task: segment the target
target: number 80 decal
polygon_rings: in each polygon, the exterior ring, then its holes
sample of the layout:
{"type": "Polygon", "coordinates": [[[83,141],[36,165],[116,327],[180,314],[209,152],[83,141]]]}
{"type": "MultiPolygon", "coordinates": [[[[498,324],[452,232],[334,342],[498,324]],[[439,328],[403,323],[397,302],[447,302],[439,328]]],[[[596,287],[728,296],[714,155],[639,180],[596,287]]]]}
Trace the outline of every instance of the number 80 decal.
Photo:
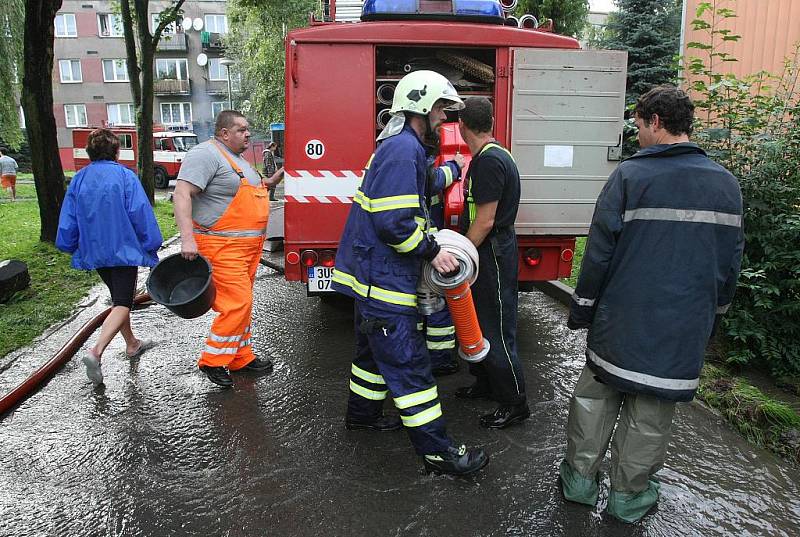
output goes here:
{"type": "Polygon", "coordinates": [[[324,156],[325,151],[325,147],[323,143],[319,140],[314,139],[309,141],[305,144],[304,149],[306,156],[311,159],[317,160],[324,156]]]}

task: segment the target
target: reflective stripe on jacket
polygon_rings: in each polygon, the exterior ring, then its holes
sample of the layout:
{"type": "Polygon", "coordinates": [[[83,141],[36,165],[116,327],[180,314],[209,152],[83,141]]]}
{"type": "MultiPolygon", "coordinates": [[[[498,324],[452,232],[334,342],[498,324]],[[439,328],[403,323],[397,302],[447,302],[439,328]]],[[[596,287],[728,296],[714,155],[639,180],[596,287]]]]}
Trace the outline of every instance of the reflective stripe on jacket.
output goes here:
{"type": "Polygon", "coordinates": [[[700,148],[690,142],[648,147],[621,164],[609,179],[598,199],[590,230],[580,275],[571,306],[570,321],[572,327],[588,327],[587,358],[589,366],[606,383],[622,391],[647,394],[669,400],[687,401],[692,399],[697,389],[705,351],[716,315],[726,310],[733,297],[743,252],[742,200],[738,182],[727,170],[710,160],[700,148]]]}
{"type": "Polygon", "coordinates": [[[402,132],[382,142],[369,165],[361,186],[357,191],[340,241],[333,278],[333,288],[342,293],[400,313],[416,314],[416,289],[423,259],[433,259],[439,250],[439,246],[426,232],[428,218],[424,203],[427,165],[424,149],[415,132],[407,125],[402,132]]]}

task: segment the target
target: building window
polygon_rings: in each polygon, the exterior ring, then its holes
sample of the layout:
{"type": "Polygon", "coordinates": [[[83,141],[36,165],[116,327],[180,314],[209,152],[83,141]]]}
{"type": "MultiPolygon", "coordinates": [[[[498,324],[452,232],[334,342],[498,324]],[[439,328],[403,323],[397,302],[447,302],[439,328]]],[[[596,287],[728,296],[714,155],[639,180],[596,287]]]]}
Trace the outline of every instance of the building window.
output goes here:
{"type": "Polygon", "coordinates": [[[133,147],[132,138],[132,134],[125,134],[119,133],[121,134],[117,134],[120,144],[120,149],[132,149],[133,147]]]}
{"type": "Polygon", "coordinates": [[[227,80],[227,67],[221,64],[221,58],[209,58],[208,63],[209,80],[227,80]]]}
{"type": "Polygon", "coordinates": [[[80,60],[71,60],[59,60],[60,81],[63,83],[78,83],[82,82],[82,77],[80,60]]]}
{"type": "MultiPolygon", "coordinates": [[[[183,17],[182,15],[178,15],[176,20],[168,24],[163,30],[162,35],[173,35],[177,33],[183,33],[183,26],[182,28],[183,17]]],[[[155,31],[159,24],[162,13],[152,13],[151,16],[151,32],[155,32],[155,31]]]]}
{"type": "Polygon", "coordinates": [[[217,115],[222,111],[226,109],[227,101],[224,101],[211,102],[211,111],[212,119],[216,119],[217,115]]]}
{"type": "Polygon", "coordinates": [[[104,82],[126,82],[129,80],[128,76],[126,60],[124,59],[102,59],[103,69],[103,74],[104,82]]]}
{"type": "Polygon", "coordinates": [[[75,127],[87,127],[87,122],[86,109],[84,104],[66,104],[64,106],[66,123],[66,127],[74,128],[75,127]]]}
{"type": "Polygon", "coordinates": [[[108,122],[110,126],[130,126],[135,124],[135,112],[134,105],[130,103],[120,103],[116,104],[107,104],[107,110],[108,122]]]}
{"type": "Polygon", "coordinates": [[[114,14],[98,14],[98,19],[99,37],[122,37],[123,33],[120,15],[114,14]]]}
{"type": "Polygon", "coordinates": [[[226,34],[228,29],[227,24],[227,17],[223,14],[205,14],[205,31],[212,33],[226,34]]]}
{"type": "Polygon", "coordinates": [[[234,92],[241,92],[242,78],[240,73],[233,70],[230,75],[231,77],[231,90],[234,92]]]}
{"type": "Polygon", "coordinates": [[[188,80],[188,61],[185,59],[156,59],[156,79],[169,79],[188,80]]]}
{"type": "Polygon", "coordinates": [[[61,14],[57,14],[55,18],[55,37],[77,37],[77,30],[75,14],[69,13],[63,13],[61,14]]]}
{"type": "Polygon", "coordinates": [[[164,125],[186,125],[192,122],[191,103],[186,102],[180,103],[161,103],[160,107],[161,113],[161,120],[164,125]]]}

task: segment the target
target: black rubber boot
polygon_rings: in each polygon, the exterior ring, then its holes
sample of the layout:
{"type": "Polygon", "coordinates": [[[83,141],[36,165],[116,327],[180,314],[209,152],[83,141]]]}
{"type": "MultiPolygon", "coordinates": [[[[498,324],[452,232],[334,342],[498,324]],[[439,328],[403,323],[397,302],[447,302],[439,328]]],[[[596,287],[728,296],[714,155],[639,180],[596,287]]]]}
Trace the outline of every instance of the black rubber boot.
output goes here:
{"type": "Polygon", "coordinates": [[[432,368],[432,372],[434,376],[438,377],[450,375],[459,372],[459,363],[454,359],[449,362],[442,364],[432,368]]]}
{"type": "Polygon", "coordinates": [[[528,404],[524,403],[519,405],[501,405],[492,413],[481,416],[480,421],[481,426],[488,428],[502,429],[514,424],[519,423],[530,417],[530,412],[528,404]]]}
{"type": "Polygon", "coordinates": [[[199,370],[203,371],[211,382],[225,388],[229,388],[234,385],[233,381],[228,372],[224,367],[201,366],[199,370]]]}
{"type": "Polygon", "coordinates": [[[345,420],[345,427],[349,430],[373,430],[381,432],[394,431],[402,428],[403,426],[399,416],[383,415],[375,419],[368,420],[366,419],[347,416],[345,420]]]}
{"type": "Polygon", "coordinates": [[[446,474],[460,476],[468,475],[476,472],[488,464],[489,458],[483,449],[479,448],[468,449],[463,445],[459,447],[450,446],[447,452],[428,454],[422,457],[427,472],[431,472],[437,474],[446,474]]]}

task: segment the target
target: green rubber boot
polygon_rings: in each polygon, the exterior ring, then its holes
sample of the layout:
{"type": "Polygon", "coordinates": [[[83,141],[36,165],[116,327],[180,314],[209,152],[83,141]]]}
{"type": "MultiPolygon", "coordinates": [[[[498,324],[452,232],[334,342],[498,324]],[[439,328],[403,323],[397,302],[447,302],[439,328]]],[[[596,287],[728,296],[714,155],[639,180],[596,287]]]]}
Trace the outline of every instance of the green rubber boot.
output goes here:
{"type": "Polygon", "coordinates": [[[620,520],[627,523],[634,523],[639,521],[652,507],[656,505],[659,496],[660,484],[657,480],[651,478],[648,483],[648,487],[645,491],[631,493],[617,492],[613,490],[613,485],[609,497],[607,511],[611,515],[620,520]]]}
{"type": "Polygon", "coordinates": [[[565,498],[569,501],[575,502],[591,506],[595,506],[597,502],[599,493],[598,476],[592,479],[582,476],[571,467],[566,460],[562,460],[559,470],[562,483],[562,490],[565,498]]]}

